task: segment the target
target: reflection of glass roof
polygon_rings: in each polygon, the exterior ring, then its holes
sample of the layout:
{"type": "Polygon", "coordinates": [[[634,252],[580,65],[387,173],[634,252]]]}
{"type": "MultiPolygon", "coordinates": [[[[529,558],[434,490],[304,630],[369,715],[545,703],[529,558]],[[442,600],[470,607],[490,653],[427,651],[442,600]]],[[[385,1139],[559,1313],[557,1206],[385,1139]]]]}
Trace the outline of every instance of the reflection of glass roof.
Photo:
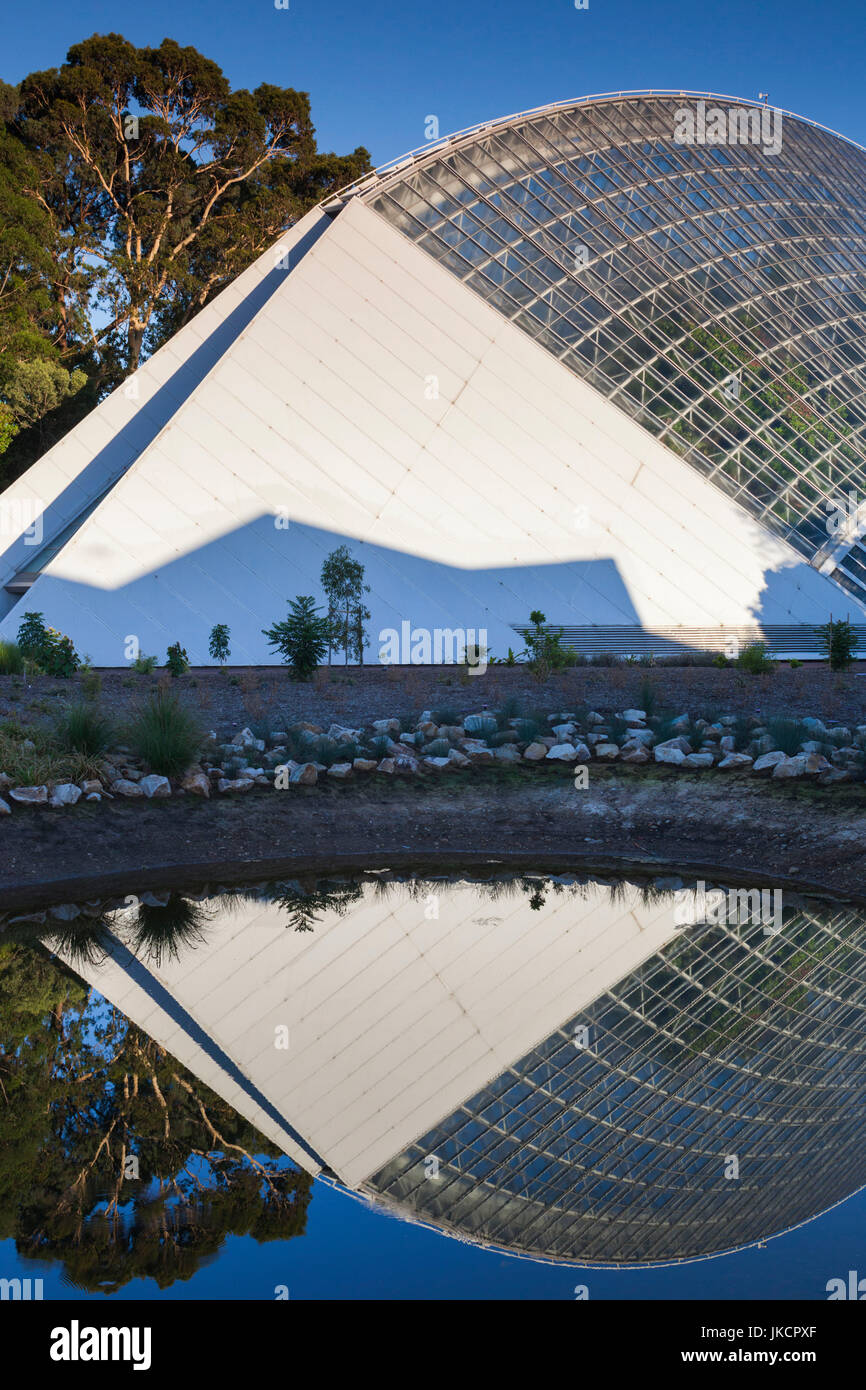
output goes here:
{"type": "Polygon", "coordinates": [[[858,913],[829,913],[825,919],[801,913],[787,920],[781,935],[765,935],[762,925],[693,927],[582,1011],[386,1165],[364,1187],[390,1205],[466,1238],[527,1254],[591,1264],[663,1262],[728,1251],[801,1223],[847,1197],[866,1181],[862,1137],[866,1098],[866,924],[858,913]],[[740,1177],[725,1177],[726,1158],[735,1155],[740,1177]]]}
{"type": "MultiPolygon", "coordinates": [[[[557,106],[482,128],[362,182],[352,191],[507,317],[815,563],[828,559],[827,499],[866,494],[866,359],[862,336],[866,309],[866,151],[821,127],[781,112],[781,149],[772,155],[760,144],[676,144],[677,111],[696,107],[696,96],[637,94],[557,106]]],[[[861,599],[866,588],[866,547],[854,544],[833,575],[861,599]]],[[[715,97],[711,105],[747,105],[734,98],[715,97]]]]}

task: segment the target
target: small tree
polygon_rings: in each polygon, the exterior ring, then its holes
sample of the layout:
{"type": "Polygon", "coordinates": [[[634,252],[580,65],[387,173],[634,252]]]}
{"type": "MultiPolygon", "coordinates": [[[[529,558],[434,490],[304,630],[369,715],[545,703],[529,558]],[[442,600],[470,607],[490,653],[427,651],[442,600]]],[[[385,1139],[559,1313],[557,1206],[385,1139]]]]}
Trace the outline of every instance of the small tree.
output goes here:
{"type": "Polygon", "coordinates": [[[166,666],[173,677],[179,677],[189,669],[188,653],[178,641],[167,648],[166,666]]]}
{"type": "Polygon", "coordinates": [[[328,601],[328,618],[332,631],[328,641],[329,665],[333,648],[342,649],[347,665],[352,654],[359,662],[363,662],[363,647],[369,644],[363,624],[371,617],[363,602],[363,595],[370,590],[364,583],[364,565],[352,557],[346,545],[334,549],[323,564],[320,579],[328,601]]]}
{"type": "Polygon", "coordinates": [[[209,641],[209,653],[212,659],[223,666],[230,656],[230,628],[225,624],[215,624],[211,631],[209,641]]]}
{"type": "Polygon", "coordinates": [[[30,662],[48,675],[69,678],[81,664],[71,639],[54,628],[45,625],[42,612],[27,612],[18,628],[17,641],[18,647],[25,660],[30,662]]]}
{"type": "Polygon", "coordinates": [[[300,596],[295,600],[289,602],[289,615],[287,619],[262,631],[271,646],[278,650],[294,679],[308,679],[322,661],[332,636],[332,623],[330,617],[321,617],[312,596],[300,596]]]}
{"type": "Polygon", "coordinates": [[[848,670],[854,659],[859,641],[854,629],[848,620],[834,620],[831,615],[829,622],[815,630],[822,648],[828,659],[830,669],[835,671],[848,670]]]}

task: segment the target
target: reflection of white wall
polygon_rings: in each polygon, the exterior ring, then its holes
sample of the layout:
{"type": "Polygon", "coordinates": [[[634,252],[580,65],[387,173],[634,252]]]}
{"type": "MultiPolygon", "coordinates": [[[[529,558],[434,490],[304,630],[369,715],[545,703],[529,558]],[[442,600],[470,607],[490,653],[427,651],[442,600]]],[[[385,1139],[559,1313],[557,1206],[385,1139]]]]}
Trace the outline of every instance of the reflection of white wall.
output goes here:
{"type": "MultiPolygon", "coordinates": [[[[492,901],[476,885],[442,885],[438,920],[425,919],[425,902],[395,885],[389,897],[377,897],[371,886],[342,919],[328,911],[310,934],[286,930],[286,912],[272,905],[242,904],[223,911],[207,929],[205,943],[150,971],[316,1153],[350,1186],[356,1186],[669,941],[675,932],[672,904],[647,908],[635,897],[615,904],[608,888],[590,887],[585,896],[548,894],[545,907],[533,912],[524,893],[492,901]],[[275,1028],[289,1027],[289,1051],[274,1047],[275,1028]]],[[[309,1171],[317,1171],[310,1159],[147,994],[115,959],[85,970],[87,981],[309,1171]]]]}
{"type": "MultiPolygon", "coordinates": [[[[485,627],[496,654],[517,641],[510,625],[537,607],[562,624],[741,626],[755,622],[817,624],[838,604],[840,591],[683,462],[355,198],[318,240],[31,589],[28,601],[101,664],[120,662],[125,634],[136,633],[147,652],[180,638],[194,660],[206,660],[207,634],[215,621],[230,623],[234,661],[273,661],[259,629],[283,613],[286,597],[319,591],[318,574],[326,553],[345,538],[367,566],[373,635],[405,618],[418,627],[485,627]],[[276,530],[271,518],[284,508],[290,528],[276,530]],[[775,571],[770,596],[764,594],[766,571],[775,571]]],[[[18,619],[10,614],[0,635],[13,633],[18,619]]]]}

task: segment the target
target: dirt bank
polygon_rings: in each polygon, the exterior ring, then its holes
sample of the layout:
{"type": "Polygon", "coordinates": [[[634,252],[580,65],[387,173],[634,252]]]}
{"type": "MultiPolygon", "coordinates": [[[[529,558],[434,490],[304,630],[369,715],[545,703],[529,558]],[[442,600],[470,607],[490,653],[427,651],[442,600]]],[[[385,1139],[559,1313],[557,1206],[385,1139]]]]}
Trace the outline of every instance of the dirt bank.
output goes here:
{"type": "MultiPolygon", "coordinates": [[[[211,668],[194,670],[169,684],[196,711],[205,727],[223,732],[266,721],[275,729],[303,720],[327,726],[333,721],[354,726],[382,718],[453,706],[459,716],[486,706],[492,709],[508,697],[517,698],[530,709],[572,710],[584,704],[605,713],[640,704],[645,680],[655,688],[657,706],[698,716],[714,707],[720,713],[807,715],[855,725],[866,721],[866,665],[861,663],[842,675],[811,664],[795,670],[780,665],[771,675],[755,676],[728,668],[575,668],[541,683],[523,667],[490,667],[484,675],[470,678],[453,667],[381,667],[321,668],[310,683],[291,682],[281,668],[232,669],[225,673],[211,668]]],[[[0,676],[0,718],[50,721],[68,701],[82,698],[82,676],[63,681],[39,676],[25,686],[22,677],[0,676]]],[[[165,671],[146,676],[125,671],[99,672],[99,702],[106,711],[123,720],[166,676],[165,671]]]]}
{"type": "Polygon", "coordinates": [[[166,801],[81,804],[71,813],[22,808],[1,828],[0,907],[38,906],[108,893],[350,867],[410,866],[418,870],[499,859],[521,865],[608,868],[646,865],[711,872],[754,887],[779,883],[866,903],[866,788],[861,784],[828,787],[696,774],[662,768],[594,768],[591,789],[577,792],[567,771],[551,768],[551,776],[525,776],[522,770],[476,769],[472,775],[454,775],[447,781],[401,779],[273,792],[263,788],[244,797],[203,801],[188,796],[166,801]]]}

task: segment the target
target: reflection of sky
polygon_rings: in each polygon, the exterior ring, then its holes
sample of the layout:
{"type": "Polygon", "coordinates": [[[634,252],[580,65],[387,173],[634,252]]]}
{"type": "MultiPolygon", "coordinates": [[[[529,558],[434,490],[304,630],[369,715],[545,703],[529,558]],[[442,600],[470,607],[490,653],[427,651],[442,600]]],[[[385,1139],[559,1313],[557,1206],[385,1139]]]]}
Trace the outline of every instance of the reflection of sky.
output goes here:
{"type": "MultiPolygon", "coordinates": [[[[862,1192],[804,1227],[767,1243],[767,1247],[677,1267],[651,1270],[582,1270],[578,1267],[542,1265],[474,1248],[374,1210],[319,1181],[315,1183],[305,1236],[259,1245],[250,1237],[229,1237],[216,1259],[187,1281],[178,1281],[161,1295],[152,1281],[132,1280],[113,1299],[273,1299],[275,1286],[287,1284],[291,1299],[573,1299],[575,1284],[588,1285],[590,1299],[787,1299],[826,1300],[826,1282],[853,1269],[866,1276],[866,1192],[862,1192]]],[[[43,1266],[17,1258],[12,1240],[0,1242],[0,1276],[43,1277],[45,1299],[87,1297],[61,1282],[58,1264],[43,1266]]]]}

